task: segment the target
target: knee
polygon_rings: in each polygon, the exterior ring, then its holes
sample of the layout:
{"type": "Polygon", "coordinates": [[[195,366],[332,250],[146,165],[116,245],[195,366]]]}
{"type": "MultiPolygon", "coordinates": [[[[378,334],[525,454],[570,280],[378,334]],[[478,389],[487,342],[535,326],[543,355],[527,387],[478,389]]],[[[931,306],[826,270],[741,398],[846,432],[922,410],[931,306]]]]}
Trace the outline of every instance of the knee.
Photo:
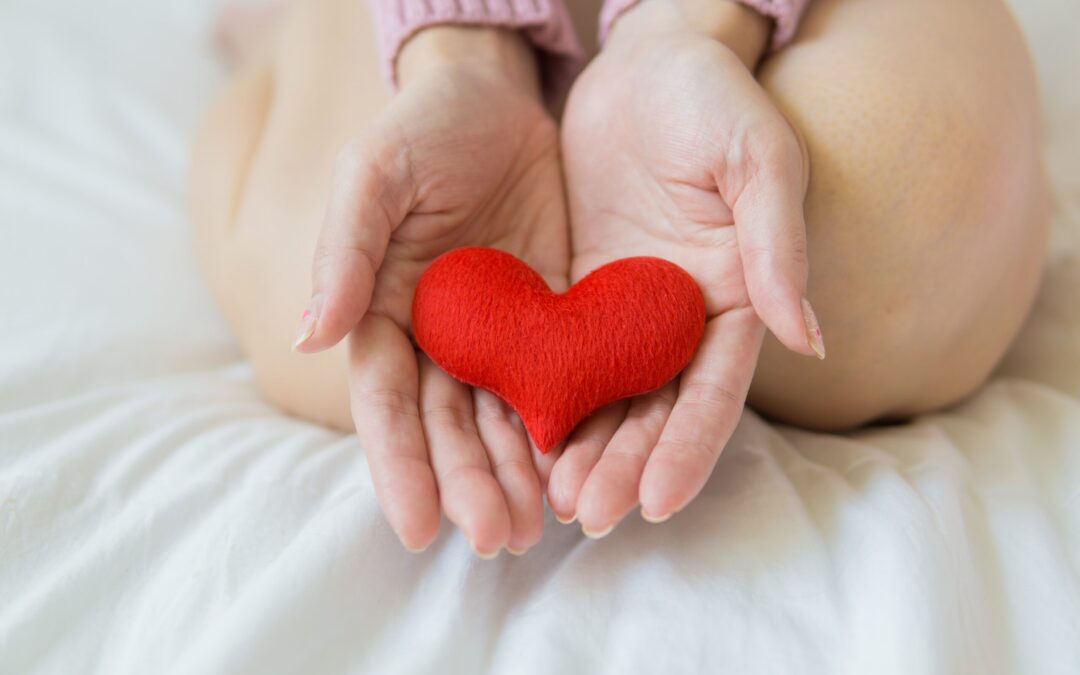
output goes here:
{"type": "MultiPolygon", "coordinates": [[[[922,213],[879,219],[857,209],[845,210],[843,200],[829,200],[809,210],[811,277],[809,292],[821,322],[829,354],[823,362],[794,355],[768,335],[750,395],[751,406],[776,419],[808,428],[843,429],[884,418],[904,418],[950,405],[973,393],[989,376],[1022,326],[1038,286],[1045,252],[1048,215],[1042,198],[1034,192],[1023,208],[989,216],[973,205],[950,211],[933,207],[922,213]]],[[[987,191],[964,195],[962,202],[992,201],[995,196],[987,191]]]]}
{"type": "Polygon", "coordinates": [[[242,347],[250,361],[259,392],[264,400],[288,415],[345,432],[353,432],[355,427],[351,416],[347,378],[347,345],[343,344],[320,354],[304,355],[289,351],[286,347],[266,341],[245,341],[242,347]]]}
{"type": "Polygon", "coordinates": [[[799,46],[784,61],[768,65],[761,79],[805,138],[812,168],[806,204],[811,272],[809,295],[821,320],[829,355],[823,363],[790,354],[768,337],[750,395],[751,405],[779,420],[811,428],[847,428],[880,418],[905,417],[951,404],[977,389],[1001,358],[1025,318],[1040,277],[1048,219],[1039,150],[1033,80],[1022,49],[999,49],[996,79],[986,83],[982,64],[968,62],[933,68],[922,55],[904,53],[905,46],[883,58],[866,58],[861,49],[831,38],[812,41],[799,59],[799,46]]]}

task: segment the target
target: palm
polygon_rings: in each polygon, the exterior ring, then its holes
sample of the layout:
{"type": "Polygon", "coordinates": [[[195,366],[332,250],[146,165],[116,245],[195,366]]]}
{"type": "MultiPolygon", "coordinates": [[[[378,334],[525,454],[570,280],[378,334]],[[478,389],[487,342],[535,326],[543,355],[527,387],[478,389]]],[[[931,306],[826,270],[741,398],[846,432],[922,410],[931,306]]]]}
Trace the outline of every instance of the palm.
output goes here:
{"type": "Polygon", "coordinates": [[[459,246],[486,246],[506,250],[526,260],[556,286],[565,285],[568,251],[566,212],[558,153],[558,134],[555,125],[539,103],[529,97],[508,95],[480,78],[450,81],[433,78],[417,83],[386,112],[411,158],[412,183],[420,187],[414,207],[391,235],[385,259],[379,271],[369,311],[389,317],[404,330],[408,330],[412,295],[420,275],[436,257],[459,246]],[[497,110],[487,103],[497,96],[503,101],[497,110]]]}
{"type": "Polygon", "coordinates": [[[609,45],[581,76],[570,97],[564,121],[563,146],[574,253],[570,274],[573,281],[613,259],[638,255],[660,256],[683,266],[698,282],[706,299],[707,326],[702,346],[680,381],[630,402],[617,404],[596,415],[572,438],[552,474],[548,496],[557,512],[576,513],[586,531],[604,531],[640,501],[647,516],[662,518],[683,507],[701,488],[741,412],[764,332],[752,302],[745,267],[747,247],[737,234],[738,201],[747,191],[760,136],[792,135],[744,65],[725,48],[712,40],[681,35],[677,40],[653,44],[609,45]]]}
{"type": "MultiPolygon", "coordinates": [[[[564,149],[570,192],[575,257],[571,268],[574,280],[609,260],[630,255],[659,255],[684,266],[699,282],[706,296],[708,312],[712,317],[728,308],[749,305],[731,208],[718,188],[716,168],[733,149],[726,140],[738,129],[754,121],[741,119],[749,111],[733,107],[724,99],[735,98],[726,70],[719,70],[717,62],[737,72],[736,58],[710,39],[693,42],[684,38],[677,51],[649,59],[634,79],[607,74],[609,68],[628,69],[620,54],[603,53],[581,78],[568,107],[564,127],[564,149]],[[700,63],[693,68],[714,76],[715,82],[687,82],[685,78],[672,76],[671,70],[688,68],[687,60],[700,63]],[[598,111],[621,110],[619,115],[599,120],[598,111]]],[[[744,86],[758,86],[746,72],[744,86]]]]}

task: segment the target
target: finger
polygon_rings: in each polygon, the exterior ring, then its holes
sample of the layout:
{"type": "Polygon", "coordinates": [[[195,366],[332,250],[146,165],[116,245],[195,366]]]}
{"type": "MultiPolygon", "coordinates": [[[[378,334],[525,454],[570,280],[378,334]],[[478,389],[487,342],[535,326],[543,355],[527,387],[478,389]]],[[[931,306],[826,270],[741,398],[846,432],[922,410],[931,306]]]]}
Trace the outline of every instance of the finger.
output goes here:
{"type": "Polygon", "coordinates": [[[540,486],[524,427],[508,405],[492,393],[475,387],[472,391],[476,423],[481,441],[486,450],[495,478],[501,487],[510,515],[511,531],[506,550],[516,555],[522,553],[540,541],[543,531],[543,505],[540,486]]]}
{"type": "Polygon", "coordinates": [[[803,206],[806,188],[803,156],[793,136],[789,142],[777,141],[753,160],[756,166],[748,183],[742,187],[733,203],[733,212],[739,248],[750,299],[758,315],[781,343],[796,353],[824,358],[824,345],[814,311],[806,299],[808,272],[807,237],[803,206]]]}
{"type": "Polygon", "coordinates": [[[535,469],[540,483],[541,493],[546,494],[551,473],[558,460],[562,454],[565,441],[561,442],[546,452],[541,452],[531,437],[526,431],[526,436],[535,469]]]}
{"type": "Polygon", "coordinates": [[[599,460],[605,448],[626,416],[630,401],[623,400],[611,404],[596,412],[582,423],[571,435],[561,455],[552,468],[547,490],[548,502],[559,521],[565,524],[571,522],[576,518],[579,495],[590,473],[599,460]]]}
{"type": "Polygon", "coordinates": [[[336,344],[359,322],[370,303],[378,270],[383,260],[392,231],[404,220],[410,207],[413,191],[407,161],[400,149],[401,144],[387,137],[378,144],[354,143],[342,150],[335,167],[326,215],[315,249],[312,274],[313,292],[309,305],[302,316],[293,349],[307,353],[320,351],[336,344]]]}
{"type": "Polygon", "coordinates": [[[639,493],[643,517],[652,522],[663,521],[685,506],[700,492],[741,416],[765,330],[752,308],[728,311],[709,322],[702,342],[694,359],[681,376],[677,399],[657,444],[646,464],[639,493]]]}
{"type": "Polygon", "coordinates": [[[625,418],[607,445],[581,490],[577,505],[577,516],[584,533],[591,538],[599,538],[607,535],[615,526],[638,502],[641,477],[648,458],[658,441],[675,403],[676,387],[673,382],[658,390],[634,399],[625,418]]]}
{"type": "Polygon", "coordinates": [[[349,378],[352,413],[360,443],[365,452],[378,500],[391,526],[406,548],[416,552],[426,548],[438,534],[440,518],[438,493],[420,422],[418,404],[418,374],[415,353],[409,340],[394,323],[385,317],[370,314],[361,322],[351,340],[349,378]]]}
{"type": "Polygon", "coordinates": [[[420,356],[420,398],[421,418],[440,494],[443,509],[449,520],[460,528],[477,554],[485,558],[493,558],[510,539],[511,519],[502,488],[496,479],[476,427],[470,388],[449,376],[425,356],[420,356]]]}

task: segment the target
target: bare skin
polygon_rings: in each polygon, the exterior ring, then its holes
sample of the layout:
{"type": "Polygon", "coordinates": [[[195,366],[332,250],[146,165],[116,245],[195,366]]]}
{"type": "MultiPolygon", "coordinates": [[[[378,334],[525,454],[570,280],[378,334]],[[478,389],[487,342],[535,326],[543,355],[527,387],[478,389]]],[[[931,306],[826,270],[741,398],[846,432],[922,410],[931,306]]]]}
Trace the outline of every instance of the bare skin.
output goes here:
{"type": "MultiPolygon", "coordinates": [[[[580,78],[567,106],[561,142],[568,188],[563,194],[555,125],[541,110],[531,56],[517,37],[467,30],[436,31],[407,45],[398,64],[403,89],[392,101],[382,82],[363,4],[350,0],[316,0],[291,6],[255,39],[224,29],[242,64],[210,112],[193,154],[192,191],[197,238],[208,279],[268,398],[292,414],[359,433],[388,520],[409,549],[422,549],[437,535],[440,511],[462,529],[480,555],[528,549],[542,536],[542,493],[562,520],[577,517],[590,535],[604,534],[638,504],[656,521],[686,506],[704,483],[742,410],[742,398],[770,417],[812,428],[842,428],[942,407],[968,395],[987,377],[1022,323],[1037,285],[1045,243],[1047,215],[1037,143],[1037,98],[1022,40],[998,0],[814,1],[795,44],[759,62],[769,26],[740,8],[678,0],[647,0],[620,19],[604,52],[580,78]],[[660,252],[691,270],[707,295],[711,320],[706,344],[680,382],[597,415],[575,434],[564,453],[540,457],[529,445],[515,416],[493,397],[457,384],[411,350],[406,309],[417,274],[440,251],[466,244],[495,245],[525,257],[558,286],[613,257],[660,252]],[[498,143],[476,135],[450,154],[477,152],[520,179],[505,185],[472,175],[465,193],[443,182],[471,166],[389,181],[403,146],[438,167],[439,149],[424,150],[423,140],[457,127],[452,110],[466,117],[489,114],[498,143]],[[738,146],[715,141],[707,154],[680,155],[689,144],[641,136],[684,114],[680,129],[749,130],[769,159],[757,210],[731,198],[747,189],[738,171],[678,175],[641,167],[731,166],[738,146]],[[351,338],[317,355],[287,350],[309,296],[316,250],[315,290],[339,309],[321,309],[312,351],[351,338]],[[811,297],[829,346],[826,361],[810,358],[797,300],[811,297]],[[642,106],[628,115],[636,90],[668,87],[675,107],[642,106]],[[776,254],[749,258],[738,248],[764,230],[761,247],[776,254]],[[518,106],[470,110],[477,96],[518,106]],[[682,26],[661,4],[671,2],[694,21],[682,26]],[[712,100],[718,89],[743,95],[712,100]],[[760,216],[773,203],[787,210],[760,216]],[[504,119],[536,121],[500,127],[504,119]]],[[[583,17],[595,17],[596,2],[569,3],[583,17]]]]}

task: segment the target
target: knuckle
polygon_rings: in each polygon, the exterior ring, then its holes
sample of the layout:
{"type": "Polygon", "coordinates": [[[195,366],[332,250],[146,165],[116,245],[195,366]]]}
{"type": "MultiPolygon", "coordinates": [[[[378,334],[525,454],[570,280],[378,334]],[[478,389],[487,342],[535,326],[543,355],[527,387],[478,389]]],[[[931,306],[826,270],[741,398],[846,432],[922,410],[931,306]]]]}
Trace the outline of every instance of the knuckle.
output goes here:
{"type": "Polygon", "coordinates": [[[368,182],[376,186],[378,192],[386,192],[413,187],[413,147],[406,134],[396,127],[374,130],[363,136],[347,140],[338,151],[335,166],[346,178],[355,182],[368,182]]]}
{"type": "Polygon", "coordinates": [[[677,399],[677,394],[676,387],[669,385],[662,388],[654,392],[650,396],[650,405],[662,410],[670,411],[677,399]]]}
{"type": "Polygon", "coordinates": [[[426,407],[423,411],[423,417],[426,423],[447,430],[468,433],[476,433],[475,421],[470,413],[466,410],[458,406],[448,405],[426,407]]]}
{"type": "Polygon", "coordinates": [[[741,253],[748,267],[770,267],[777,266],[800,271],[809,265],[808,246],[805,232],[792,235],[790,239],[782,244],[747,245],[741,253]]]}
{"type": "Polygon", "coordinates": [[[323,269],[332,266],[339,255],[339,248],[326,242],[320,241],[316,245],[313,255],[313,264],[316,269],[323,269]]]}
{"type": "Polygon", "coordinates": [[[381,263],[368,246],[357,242],[341,242],[335,243],[319,242],[316,246],[313,256],[313,268],[316,272],[315,281],[319,285],[321,275],[344,275],[347,281],[357,283],[374,278],[381,263]]]}
{"type": "Polygon", "coordinates": [[[359,267],[367,272],[367,274],[373,277],[380,264],[374,253],[367,246],[356,243],[342,247],[346,253],[352,254],[353,262],[358,264],[359,267]]]}
{"type": "Polygon", "coordinates": [[[644,420],[651,426],[661,426],[669,418],[672,407],[670,404],[660,401],[653,401],[646,405],[642,413],[644,420]]]}
{"type": "Polygon", "coordinates": [[[384,143],[374,144],[362,139],[354,139],[346,142],[339,150],[334,164],[338,179],[353,184],[366,184],[373,187],[380,192],[392,184],[391,175],[386,169],[395,165],[394,157],[398,154],[392,146],[384,143]]]}
{"type": "Polygon", "coordinates": [[[335,166],[340,172],[352,175],[361,172],[370,161],[371,152],[366,143],[360,139],[351,139],[344,144],[338,151],[335,161],[335,166]]]}
{"type": "Polygon", "coordinates": [[[774,171],[791,167],[801,167],[803,163],[801,148],[797,137],[786,123],[768,124],[756,133],[750,135],[749,155],[757,166],[766,171],[774,171]]]}
{"type": "MultiPolygon", "coordinates": [[[[467,462],[465,463],[457,464],[438,473],[438,479],[441,484],[449,484],[462,477],[466,477],[470,474],[477,472],[484,474],[486,468],[474,463],[467,462]]],[[[445,493],[441,496],[445,499],[445,493]]]]}
{"type": "Polygon", "coordinates": [[[478,422],[482,422],[496,424],[502,424],[504,423],[513,424],[514,418],[511,414],[508,407],[493,395],[481,395],[477,394],[473,396],[475,412],[475,417],[478,422]]]}
{"type": "Polygon", "coordinates": [[[583,433],[573,437],[568,445],[567,450],[573,450],[583,452],[587,455],[596,455],[602,452],[607,444],[608,440],[605,436],[595,433],[583,433]]]}
{"type": "Polygon", "coordinates": [[[718,457],[720,448],[708,443],[702,439],[665,439],[658,444],[656,453],[670,461],[680,464],[694,466],[704,463],[710,463],[718,457]]]}
{"type": "Polygon", "coordinates": [[[719,383],[699,380],[684,383],[679,392],[679,399],[680,403],[711,407],[729,407],[733,405],[739,406],[743,405],[743,397],[719,383]]]}
{"type": "Polygon", "coordinates": [[[675,400],[674,392],[670,393],[658,394],[648,400],[641,403],[638,414],[643,423],[652,428],[663,425],[670,416],[675,400]]]}
{"type": "Polygon", "coordinates": [[[609,461],[616,460],[630,464],[632,466],[640,467],[644,465],[646,461],[649,448],[635,448],[622,443],[617,442],[609,445],[604,452],[604,460],[609,461]]]}
{"type": "Polygon", "coordinates": [[[409,393],[394,389],[387,388],[356,392],[353,397],[353,402],[358,411],[384,415],[393,415],[417,417],[419,415],[416,397],[409,393]]]}

